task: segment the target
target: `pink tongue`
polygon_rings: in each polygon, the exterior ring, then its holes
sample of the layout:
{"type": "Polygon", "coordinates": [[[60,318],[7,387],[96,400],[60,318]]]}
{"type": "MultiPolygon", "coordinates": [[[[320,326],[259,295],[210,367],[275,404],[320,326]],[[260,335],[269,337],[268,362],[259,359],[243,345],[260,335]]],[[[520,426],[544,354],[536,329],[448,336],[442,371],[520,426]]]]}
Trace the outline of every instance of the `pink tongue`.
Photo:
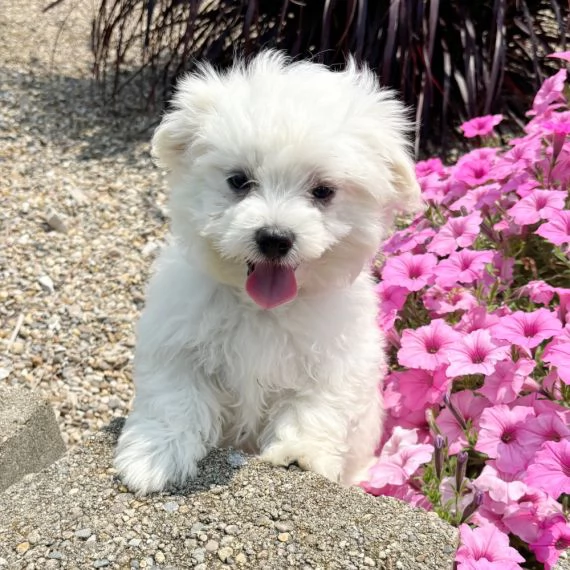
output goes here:
{"type": "Polygon", "coordinates": [[[297,295],[297,285],[294,270],[291,268],[269,263],[258,263],[248,277],[246,283],[246,290],[250,297],[261,307],[265,309],[271,309],[291,300],[297,295]]]}

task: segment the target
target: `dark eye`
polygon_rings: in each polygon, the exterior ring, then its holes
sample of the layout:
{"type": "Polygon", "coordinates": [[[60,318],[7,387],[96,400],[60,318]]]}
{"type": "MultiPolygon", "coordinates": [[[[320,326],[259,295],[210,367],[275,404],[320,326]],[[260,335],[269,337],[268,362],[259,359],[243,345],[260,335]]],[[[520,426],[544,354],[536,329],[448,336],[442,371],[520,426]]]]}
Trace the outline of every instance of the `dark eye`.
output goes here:
{"type": "Polygon", "coordinates": [[[246,173],[242,172],[235,172],[226,179],[231,189],[237,192],[243,192],[247,191],[251,187],[252,183],[249,177],[246,173]]]}
{"type": "Polygon", "coordinates": [[[335,193],[335,189],[331,187],[322,185],[316,187],[311,190],[312,195],[316,200],[321,201],[328,201],[333,197],[335,193]]]}

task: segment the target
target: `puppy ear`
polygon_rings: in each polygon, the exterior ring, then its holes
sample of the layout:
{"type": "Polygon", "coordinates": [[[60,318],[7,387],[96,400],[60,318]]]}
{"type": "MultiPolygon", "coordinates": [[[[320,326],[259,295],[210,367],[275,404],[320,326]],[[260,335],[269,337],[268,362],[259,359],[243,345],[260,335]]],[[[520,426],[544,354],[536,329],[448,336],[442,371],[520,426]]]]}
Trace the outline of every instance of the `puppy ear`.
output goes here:
{"type": "Polygon", "coordinates": [[[426,207],[421,197],[421,190],[415,174],[415,164],[408,151],[408,148],[399,148],[387,157],[390,170],[392,174],[392,183],[396,192],[396,205],[398,209],[405,213],[417,213],[421,211],[426,207]]]}
{"type": "Polygon", "coordinates": [[[181,79],[177,86],[171,105],[171,109],[165,116],[153,136],[151,153],[159,166],[172,170],[185,161],[189,160],[189,150],[197,138],[202,127],[205,119],[214,109],[216,92],[220,82],[220,76],[210,66],[202,66],[196,73],[190,74],[181,79]]]}

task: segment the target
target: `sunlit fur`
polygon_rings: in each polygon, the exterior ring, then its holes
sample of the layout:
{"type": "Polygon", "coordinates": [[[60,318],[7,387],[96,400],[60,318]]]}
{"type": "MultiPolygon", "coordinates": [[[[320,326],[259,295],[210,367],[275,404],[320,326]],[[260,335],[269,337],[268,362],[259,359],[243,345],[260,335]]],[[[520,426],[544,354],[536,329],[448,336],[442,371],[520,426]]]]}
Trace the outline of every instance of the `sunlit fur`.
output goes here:
{"type": "Polygon", "coordinates": [[[269,51],[222,74],[207,66],[180,81],[171,109],[154,135],[153,151],[158,163],[169,171],[172,242],[161,254],[148,290],[147,303],[139,324],[135,364],[136,399],[118,444],[115,464],[126,484],[136,492],[148,494],[196,475],[196,463],[215,445],[234,445],[256,453],[271,463],[283,466],[295,461],[301,466],[347,485],[370,462],[381,433],[382,409],[379,387],[384,367],[383,339],[376,322],[377,302],[369,272],[370,261],[398,210],[415,210],[419,205],[419,193],[406,138],[410,126],[404,109],[391,92],[379,88],[373,73],[352,63],[341,73],[310,62],[290,62],[281,54],[269,51]],[[285,262],[297,268],[298,297],[272,310],[262,310],[245,294],[247,263],[261,260],[253,238],[257,228],[271,225],[293,231],[297,239],[285,262]],[[234,171],[246,171],[253,184],[250,192],[239,196],[226,181],[234,171]],[[317,203],[310,190],[320,184],[336,189],[329,203],[317,203]]]}

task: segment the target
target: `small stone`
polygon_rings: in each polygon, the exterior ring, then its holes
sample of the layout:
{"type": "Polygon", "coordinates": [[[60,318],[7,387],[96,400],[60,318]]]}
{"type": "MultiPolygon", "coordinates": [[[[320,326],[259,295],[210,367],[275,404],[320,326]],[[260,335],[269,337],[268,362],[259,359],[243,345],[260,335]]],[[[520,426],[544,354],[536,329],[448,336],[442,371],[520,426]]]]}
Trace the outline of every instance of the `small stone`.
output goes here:
{"type": "Polygon", "coordinates": [[[293,528],[292,524],[288,522],[281,521],[277,521],[274,525],[277,531],[284,533],[289,532],[294,529],[293,528]]]}
{"type": "Polygon", "coordinates": [[[13,343],[10,348],[11,352],[14,354],[20,355],[23,354],[25,347],[24,343],[18,341],[13,343]]]}
{"type": "Polygon", "coordinates": [[[25,542],[21,543],[16,546],[16,550],[19,554],[23,554],[28,551],[30,547],[30,543],[28,542],[25,542]]]}
{"type": "Polygon", "coordinates": [[[38,530],[34,530],[29,533],[27,537],[27,541],[31,544],[35,544],[39,542],[41,538],[40,534],[39,534],[38,530]]]}
{"type": "Polygon", "coordinates": [[[3,380],[9,376],[12,371],[11,369],[5,368],[0,368],[0,381],[3,380]]]}
{"type": "Polygon", "coordinates": [[[239,565],[245,565],[247,562],[247,556],[243,553],[239,553],[235,558],[235,562],[239,565]]]}
{"type": "Polygon", "coordinates": [[[142,540],[139,538],[132,538],[128,543],[128,545],[133,547],[137,547],[141,544],[142,540]]]}
{"type": "Polygon", "coordinates": [[[54,551],[49,552],[48,556],[49,558],[59,560],[63,558],[63,554],[61,552],[57,551],[54,550],[54,551]]]}
{"type": "Polygon", "coordinates": [[[238,525],[228,525],[224,530],[225,533],[229,535],[237,535],[239,531],[239,529],[238,525]]]}
{"type": "Polygon", "coordinates": [[[218,551],[218,555],[219,559],[223,562],[226,562],[233,554],[233,549],[230,547],[223,547],[218,551]]]}
{"type": "Polygon", "coordinates": [[[204,548],[195,548],[197,549],[193,550],[191,555],[194,560],[196,560],[197,563],[201,563],[205,561],[205,558],[206,552],[204,548]]]}
{"type": "Polygon", "coordinates": [[[238,468],[244,466],[247,461],[243,454],[239,452],[235,451],[231,451],[227,456],[227,460],[229,465],[234,468],[238,468]]]}
{"type": "Polygon", "coordinates": [[[206,543],[205,548],[208,552],[213,553],[217,551],[219,547],[219,543],[213,540],[210,540],[206,543]]]}
{"type": "Polygon", "coordinates": [[[402,562],[401,561],[397,561],[396,563],[396,567],[398,570],[402,570],[404,567],[402,562]]]}
{"type": "Polygon", "coordinates": [[[157,253],[160,247],[158,243],[153,241],[148,241],[143,247],[141,251],[143,257],[147,258],[157,253]]]}
{"type": "Polygon", "coordinates": [[[227,546],[233,542],[234,541],[234,537],[230,535],[229,535],[222,537],[222,539],[220,541],[221,546],[227,546]]]}
{"type": "Polygon", "coordinates": [[[365,556],[363,561],[364,565],[372,567],[375,567],[376,565],[375,561],[372,558],[365,556]]]}
{"type": "Polygon", "coordinates": [[[75,536],[78,538],[86,540],[92,535],[92,532],[90,528],[85,528],[75,531],[75,536]]]}
{"type": "Polygon", "coordinates": [[[67,227],[61,215],[54,209],[50,209],[47,213],[45,217],[45,222],[49,225],[51,229],[58,232],[65,233],[67,232],[67,227]]]}
{"type": "Polygon", "coordinates": [[[279,533],[277,537],[280,542],[286,542],[289,540],[290,536],[290,534],[286,532],[282,533],[279,533]]]}
{"type": "Polygon", "coordinates": [[[207,565],[202,563],[201,563],[197,565],[196,565],[194,569],[195,570],[207,570],[207,565]]]}
{"type": "Polygon", "coordinates": [[[175,512],[177,511],[179,507],[178,503],[174,502],[168,502],[163,504],[163,509],[168,512],[175,512]]]}
{"type": "Polygon", "coordinates": [[[5,566],[9,563],[8,562],[5,558],[0,557],[0,566],[5,566]]]}
{"type": "Polygon", "coordinates": [[[53,293],[55,289],[54,288],[54,284],[51,278],[47,275],[43,275],[38,278],[38,280],[39,284],[49,293],[53,293]]]}
{"type": "Polygon", "coordinates": [[[93,566],[96,568],[100,568],[108,566],[110,563],[111,562],[107,559],[98,559],[94,561],[93,566]]]}
{"type": "Polygon", "coordinates": [[[155,554],[154,558],[156,563],[161,564],[163,564],[164,563],[166,559],[164,554],[162,551],[158,550],[155,554]]]}

